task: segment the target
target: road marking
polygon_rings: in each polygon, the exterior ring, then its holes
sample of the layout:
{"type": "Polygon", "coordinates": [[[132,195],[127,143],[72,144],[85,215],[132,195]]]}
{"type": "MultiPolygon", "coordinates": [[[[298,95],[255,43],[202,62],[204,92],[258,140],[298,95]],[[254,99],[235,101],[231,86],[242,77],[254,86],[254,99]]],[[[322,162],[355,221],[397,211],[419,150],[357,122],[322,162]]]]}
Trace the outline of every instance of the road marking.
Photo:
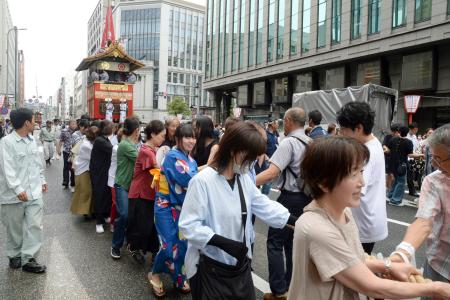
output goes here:
{"type": "Polygon", "coordinates": [[[254,287],[264,293],[269,293],[271,292],[269,283],[257,275],[253,272],[252,273],[252,277],[254,285],[254,287]]]}
{"type": "Polygon", "coordinates": [[[392,219],[387,218],[389,219],[387,219],[388,221],[389,222],[400,225],[408,227],[411,224],[409,223],[408,223],[392,219]]]}

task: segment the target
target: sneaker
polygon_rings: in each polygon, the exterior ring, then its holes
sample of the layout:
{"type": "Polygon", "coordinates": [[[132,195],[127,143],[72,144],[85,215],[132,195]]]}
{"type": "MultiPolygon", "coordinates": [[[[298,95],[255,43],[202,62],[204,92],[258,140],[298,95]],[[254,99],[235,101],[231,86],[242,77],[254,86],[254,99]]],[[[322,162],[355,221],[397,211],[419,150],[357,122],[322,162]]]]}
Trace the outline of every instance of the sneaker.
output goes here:
{"type": "Polygon", "coordinates": [[[389,201],[389,205],[401,207],[405,205],[404,204],[403,201],[399,203],[394,203],[396,202],[389,201]]]}
{"type": "Polygon", "coordinates": [[[110,224],[110,232],[113,233],[114,233],[114,224],[110,224]]]}
{"type": "Polygon", "coordinates": [[[121,257],[120,249],[117,249],[112,247],[111,250],[111,257],[114,259],[120,259],[121,257]]]}
{"type": "Polygon", "coordinates": [[[38,274],[40,273],[44,273],[46,270],[46,266],[39,264],[38,264],[34,258],[31,258],[28,262],[28,263],[22,266],[22,271],[27,272],[38,274]]]}
{"type": "Polygon", "coordinates": [[[105,218],[105,223],[109,224],[111,220],[109,216],[108,218],[105,218]]]}
{"type": "Polygon", "coordinates": [[[68,184],[64,184],[63,182],[62,187],[63,185],[63,189],[68,189],[68,184]]]}
{"type": "Polygon", "coordinates": [[[19,269],[21,266],[21,257],[15,257],[13,258],[9,258],[9,267],[12,269],[19,269]]]}
{"type": "Polygon", "coordinates": [[[70,189],[71,193],[74,193],[75,191],[75,187],[72,187],[71,185],[70,189]]]}
{"type": "Polygon", "coordinates": [[[102,224],[97,224],[96,227],[96,232],[100,234],[103,233],[104,233],[104,229],[102,224]]]}
{"type": "Polygon", "coordinates": [[[134,260],[140,265],[144,265],[145,263],[145,258],[141,253],[139,250],[136,250],[132,251],[129,249],[131,255],[134,260]]]}

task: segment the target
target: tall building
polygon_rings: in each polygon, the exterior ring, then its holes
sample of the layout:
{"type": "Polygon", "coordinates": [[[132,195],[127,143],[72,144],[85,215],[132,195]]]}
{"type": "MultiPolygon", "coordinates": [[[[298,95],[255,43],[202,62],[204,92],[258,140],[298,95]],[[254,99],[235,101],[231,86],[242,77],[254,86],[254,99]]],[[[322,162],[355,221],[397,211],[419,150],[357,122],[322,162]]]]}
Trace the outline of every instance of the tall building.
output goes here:
{"type": "Polygon", "coordinates": [[[24,106],[25,96],[25,62],[23,50],[19,50],[18,57],[18,61],[19,67],[18,71],[19,73],[18,77],[19,83],[18,100],[17,105],[18,107],[22,107],[24,106]]]}
{"type": "Polygon", "coordinates": [[[199,100],[202,106],[206,106],[206,98],[202,95],[203,67],[204,63],[203,52],[205,47],[204,38],[204,7],[181,0],[138,0],[134,1],[116,1],[113,13],[115,22],[116,38],[123,42],[128,53],[135,58],[146,62],[151,61],[149,72],[153,71],[152,93],[145,93],[145,99],[134,99],[146,105],[140,109],[138,104],[135,109],[137,115],[144,116],[144,120],[160,119],[166,115],[167,102],[175,96],[183,97],[189,106],[197,105],[199,100]]]}
{"type": "Polygon", "coordinates": [[[280,118],[291,105],[293,93],[374,83],[397,89],[400,94],[398,110],[400,120],[405,121],[403,95],[420,95],[422,99],[414,120],[419,122],[421,128],[434,127],[450,122],[450,6],[450,0],[243,0],[208,0],[207,8],[206,58],[204,87],[209,93],[217,109],[219,120],[223,121],[233,103],[240,107],[245,118],[266,119],[270,115],[280,118]]]}
{"type": "Polygon", "coordinates": [[[104,27],[105,18],[107,9],[108,6],[112,4],[112,0],[99,0],[97,5],[88,22],[88,56],[94,55],[99,52],[101,44],[101,40],[104,27]]]}
{"type": "Polygon", "coordinates": [[[77,119],[81,117],[81,115],[86,114],[88,110],[87,103],[87,80],[88,72],[86,71],[76,72],[73,79],[74,81],[74,110],[73,108],[74,114],[73,118],[77,119]]]}
{"type": "Polygon", "coordinates": [[[0,0],[0,95],[4,95],[8,94],[13,95],[15,88],[15,67],[16,69],[15,60],[15,33],[17,33],[13,30],[13,25],[11,16],[7,0],[0,0]]]}

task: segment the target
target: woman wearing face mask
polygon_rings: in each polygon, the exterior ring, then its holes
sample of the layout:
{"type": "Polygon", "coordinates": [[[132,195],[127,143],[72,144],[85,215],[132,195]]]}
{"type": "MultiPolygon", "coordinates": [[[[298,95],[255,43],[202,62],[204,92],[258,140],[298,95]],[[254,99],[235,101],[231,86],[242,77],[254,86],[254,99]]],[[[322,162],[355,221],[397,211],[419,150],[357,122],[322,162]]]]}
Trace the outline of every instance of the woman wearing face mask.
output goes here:
{"type": "Polygon", "coordinates": [[[121,256],[120,249],[123,245],[125,238],[128,214],[128,193],[134,171],[134,167],[138,152],[137,149],[137,145],[140,139],[140,126],[139,121],[135,118],[127,118],[124,123],[123,132],[123,136],[117,150],[117,168],[114,185],[116,194],[116,201],[117,217],[114,224],[114,231],[112,240],[111,255],[113,259],[120,259],[121,256]]]}
{"type": "Polygon", "coordinates": [[[168,116],[165,121],[166,133],[165,140],[161,146],[167,146],[170,148],[174,147],[176,144],[175,133],[176,129],[180,126],[180,122],[178,118],[174,116],[168,116]]]}
{"type": "Polygon", "coordinates": [[[258,156],[265,153],[266,143],[258,129],[253,123],[240,122],[226,130],[220,142],[218,150],[211,164],[196,176],[190,183],[181,215],[179,224],[181,232],[188,241],[188,248],[186,256],[186,270],[191,286],[193,299],[256,299],[251,275],[250,261],[253,254],[249,248],[255,237],[251,220],[253,214],[272,227],[281,228],[295,223],[296,218],[290,216],[289,211],[280,204],[271,200],[260,192],[248,174],[258,156]]]}
{"type": "Polygon", "coordinates": [[[162,273],[167,273],[171,275],[175,288],[182,293],[190,293],[190,288],[187,282],[184,267],[184,261],[187,245],[186,240],[179,234],[178,221],[181,209],[183,205],[188,185],[192,177],[197,174],[197,164],[190,154],[195,145],[194,133],[191,125],[185,124],[177,128],[175,133],[176,147],[169,151],[166,156],[162,165],[158,191],[156,195],[155,208],[155,223],[160,241],[160,249],[154,261],[152,272],[148,276],[153,291],[156,296],[160,297],[165,295],[165,291],[159,275],[162,273]]]}
{"type": "Polygon", "coordinates": [[[157,166],[156,155],[157,148],[161,145],[164,140],[166,131],[163,123],[158,120],[153,120],[144,129],[147,140],[141,147],[138,154],[134,168],[134,173],[129,192],[129,201],[127,235],[127,239],[132,256],[142,266],[145,262],[144,254],[148,251],[152,252],[154,257],[159,249],[159,244],[155,226],[154,225],[154,207],[155,191],[151,186],[154,176],[149,172],[157,166]]]}

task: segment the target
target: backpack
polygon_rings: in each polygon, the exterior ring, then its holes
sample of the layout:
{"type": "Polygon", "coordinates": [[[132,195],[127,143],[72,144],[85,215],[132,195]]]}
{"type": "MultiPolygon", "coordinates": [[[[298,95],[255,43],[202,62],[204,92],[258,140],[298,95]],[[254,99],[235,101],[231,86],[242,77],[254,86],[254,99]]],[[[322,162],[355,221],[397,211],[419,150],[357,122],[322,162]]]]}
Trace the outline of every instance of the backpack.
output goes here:
{"type": "MultiPolygon", "coordinates": [[[[299,188],[300,192],[304,193],[306,196],[311,197],[311,193],[309,189],[306,185],[302,177],[297,174],[292,170],[290,166],[286,166],[288,167],[284,169],[282,173],[283,178],[283,182],[281,187],[280,190],[283,190],[286,183],[286,172],[290,172],[293,177],[295,178],[297,185],[299,188]]],[[[305,135],[300,135],[302,136],[291,136],[300,142],[306,147],[312,140],[312,139],[305,135]]]]}

